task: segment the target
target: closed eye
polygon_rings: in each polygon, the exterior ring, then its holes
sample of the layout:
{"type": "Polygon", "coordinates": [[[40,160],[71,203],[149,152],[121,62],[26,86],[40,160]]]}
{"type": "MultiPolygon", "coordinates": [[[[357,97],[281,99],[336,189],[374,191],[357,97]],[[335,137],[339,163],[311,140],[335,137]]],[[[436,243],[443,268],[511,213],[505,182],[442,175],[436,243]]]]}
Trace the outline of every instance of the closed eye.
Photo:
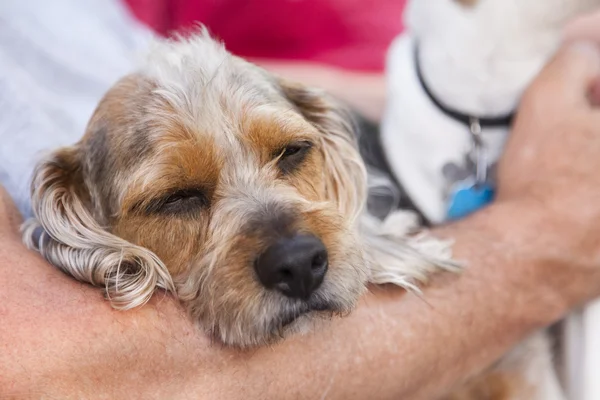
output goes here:
{"type": "Polygon", "coordinates": [[[209,206],[211,202],[203,190],[196,188],[188,188],[174,191],[166,195],[152,200],[144,207],[144,211],[148,214],[168,214],[172,215],[185,214],[196,212],[209,206]]]}
{"type": "Polygon", "coordinates": [[[279,151],[278,158],[278,166],[285,175],[292,172],[299,167],[306,158],[313,146],[312,142],[306,141],[301,141],[299,142],[291,143],[279,151]]]}

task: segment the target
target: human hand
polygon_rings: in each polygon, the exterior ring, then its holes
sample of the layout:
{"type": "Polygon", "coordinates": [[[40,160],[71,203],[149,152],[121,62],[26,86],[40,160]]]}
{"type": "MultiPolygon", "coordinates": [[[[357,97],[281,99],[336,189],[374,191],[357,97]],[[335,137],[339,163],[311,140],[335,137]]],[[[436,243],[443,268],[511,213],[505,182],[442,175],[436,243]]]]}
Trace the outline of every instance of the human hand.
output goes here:
{"type": "Polygon", "coordinates": [[[512,204],[514,213],[507,215],[508,230],[515,234],[515,240],[520,243],[521,251],[536,255],[543,263],[542,274],[556,274],[555,284],[565,296],[566,306],[570,307],[600,295],[600,110],[594,105],[599,99],[594,89],[600,80],[600,46],[593,43],[571,42],[562,49],[539,76],[524,95],[515,126],[500,164],[498,174],[498,204],[512,204]]]}
{"type": "Polygon", "coordinates": [[[600,8],[598,11],[586,14],[575,19],[568,24],[567,25],[564,30],[564,37],[566,41],[586,39],[600,42],[600,8]]]}
{"type": "MultiPolygon", "coordinates": [[[[563,35],[564,41],[567,43],[580,40],[589,40],[600,44],[600,8],[595,12],[587,14],[574,19],[565,27],[563,35]]],[[[593,104],[600,105],[600,80],[591,88],[591,97],[593,104]]]]}

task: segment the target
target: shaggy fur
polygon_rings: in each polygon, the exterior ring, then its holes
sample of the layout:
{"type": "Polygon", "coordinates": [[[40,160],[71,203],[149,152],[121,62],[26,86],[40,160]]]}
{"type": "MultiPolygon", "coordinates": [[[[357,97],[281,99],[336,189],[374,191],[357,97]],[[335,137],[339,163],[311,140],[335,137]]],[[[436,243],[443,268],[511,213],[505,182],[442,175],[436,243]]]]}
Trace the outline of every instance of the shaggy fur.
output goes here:
{"type": "Polygon", "coordinates": [[[268,344],[290,332],[296,332],[320,316],[350,313],[368,283],[393,283],[412,290],[437,269],[456,270],[458,266],[449,260],[449,245],[417,232],[416,218],[401,211],[382,222],[364,212],[369,180],[356,145],[356,135],[347,112],[322,92],[284,81],[229,53],[203,31],[188,38],[157,42],[140,69],[117,83],[101,101],[82,139],[72,146],[52,152],[36,169],[32,186],[33,218],[23,228],[26,243],[75,279],[102,287],[115,309],[127,309],[147,303],[157,287],[175,293],[201,328],[226,345],[246,347],[268,344]],[[307,300],[291,299],[260,285],[253,268],[254,261],[275,239],[301,233],[315,234],[326,246],[330,264],[322,286],[307,300]]]}

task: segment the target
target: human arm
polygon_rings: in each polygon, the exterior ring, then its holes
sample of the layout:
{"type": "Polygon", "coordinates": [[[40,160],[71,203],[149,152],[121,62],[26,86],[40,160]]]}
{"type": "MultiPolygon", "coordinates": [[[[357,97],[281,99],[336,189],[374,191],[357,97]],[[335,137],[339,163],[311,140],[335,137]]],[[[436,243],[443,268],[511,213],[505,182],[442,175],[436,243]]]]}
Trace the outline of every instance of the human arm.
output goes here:
{"type": "MultiPolygon", "coordinates": [[[[106,396],[110,398],[137,396],[148,398],[280,399],[319,398],[326,393],[330,399],[399,398],[430,398],[430,394],[448,387],[491,362],[526,333],[559,317],[568,306],[568,301],[557,296],[545,306],[537,297],[541,291],[524,290],[538,282],[505,267],[507,253],[514,247],[503,234],[490,232],[498,211],[491,210],[459,225],[446,228],[445,232],[457,239],[457,256],[469,260],[470,267],[464,275],[439,277],[427,290],[425,301],[390,288],[374,290],[350,317],[333,321],[325,328],[308,336],[295,338],[276,346],[249,353],[239,353],[211,345],[207,338],[197,332],[171,299],[158,296],[146,307],[126,313],[111,310],[98,291],[71,280],[22,247],[12,225],[10,238],[0,245],[1,314],[0,393],[26,398],[46,395],[60,398],[106,396]],[[497,252],[490,251],[489,242],[496,243],[497,252]],[[522,302],[536,306],[521,307],[522,302]]],[[[514,263],[523,275],[536,274],[540,265],[514,263]]]]}
{"type": "Polygon", "coordinates": [[[333,320],[323,328],[306,336],[292,338],[273,347],[242,353],[215,345],[194,328],[174,300],[158,293],[148,306],[122,313],[111,309],[98,290],[73,281],[24,248],[16,231],[17,215],[4,193],[0,208],[0,394],[22,398],[52,397],[61,398],[111,398],[308,399],[315,398],[342,399],[432,399],[489,365],[528,334],[561,318],[570,308],[600,294],[600,271],[594,251],[600,235],[595,229],[600,225],[600,185],[596,176],[600,138],[597,112],[586,105],[584,91],[600,70],[599,54],[573,49],[559,57],[535,85],[526,99],[500,172],[500,194],[498,202],[464,221],[441,228],[434,233],[455,239],[454,257],[469,264],[462,275],[438,275],[424,291],[423,299],[393,288],[377,288],[364,298],[357,310],[347,318],[333,320]],[[535,145],[537,160],[528,151],[535,145]],[[535,163],[547,162],[542,170],[535,163]]]}
{"type": "Polygon", "coordinates": [[[598,29],[598,22],[600,19],[600,10],[591,13],[587,13],[578,17],[565,26],[564,35],[567,40],[577,40],[580,38],[586,38],[597,41],[600,41],[600,29],[598,29]]]}

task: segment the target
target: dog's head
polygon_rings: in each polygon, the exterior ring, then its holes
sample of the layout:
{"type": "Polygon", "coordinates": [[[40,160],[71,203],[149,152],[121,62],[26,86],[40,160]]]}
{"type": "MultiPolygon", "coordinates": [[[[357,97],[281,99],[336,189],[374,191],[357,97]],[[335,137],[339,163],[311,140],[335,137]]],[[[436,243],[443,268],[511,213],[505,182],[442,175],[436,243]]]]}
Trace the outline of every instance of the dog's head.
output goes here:
{"type": "Polygon", "coordinates": [[[103,97],[81,141],[72,147],[60,149],[39,165],[34,176],[32,202],[36,217],[26,230],[26,239],[50,261],[81,281],[106,286],[108,296],[117,308],[129,308],[147,302],[156,286],[173,290],[203,327],[227,344],[246,346],[266,343],[307,318],[329,312],[345,313],[352,308],[365,286],[367,266],[355,234],[355,223],[365,198],[366,176],[347,114],[324,94],[278,79],[227,52],[204,33],[191,38],[158,43],[142,70],[121,80],[103,97]],[[42,227],[41,236],[33,242],[36,227],[42,227]]]}

